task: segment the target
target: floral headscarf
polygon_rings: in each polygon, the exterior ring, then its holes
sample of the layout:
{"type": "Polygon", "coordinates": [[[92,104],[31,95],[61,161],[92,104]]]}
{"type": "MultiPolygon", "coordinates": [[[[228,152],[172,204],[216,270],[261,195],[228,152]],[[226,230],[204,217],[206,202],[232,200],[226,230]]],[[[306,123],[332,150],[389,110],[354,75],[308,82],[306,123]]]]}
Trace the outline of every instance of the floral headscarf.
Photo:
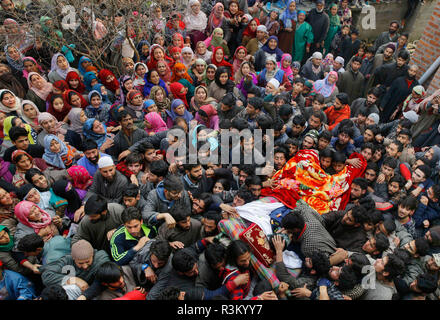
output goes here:
{"type": "Polygon", "coordinates": [[[93,178],[85,168],[81,166],[77,165],[70,167],[67,171],[69,175],[72,179],[73,183],[72,183],[75,188],[83,190],[87,190],[88,187],[92,185],[93,181],[93,178]]]}
{"type": "Polygon", "coordinates": [[[20,222],[25,225],[33,229],[37,233],[42,229],[46,227],[52,223],[52,219],[48,213],[40,208],[34,203],[29,201],[24,200],[18,203],[15,207],[15,215],[20,222]],[[42,222],[36,222],[30,221],[28,217],[29,217],[31,209],[34,206],[38,208],[41,214],[42,222]]]}
{"type": "Polygon", "coordinates": [[[152,132],[157,133],[159,132],[168,130],[166,123],[163,120],[160,114],[156,112],[150,112],[145,115],[144,119],[150,123],[152,127],[150,128],[145,127],[145,129],[148,134],[152,132]]]}

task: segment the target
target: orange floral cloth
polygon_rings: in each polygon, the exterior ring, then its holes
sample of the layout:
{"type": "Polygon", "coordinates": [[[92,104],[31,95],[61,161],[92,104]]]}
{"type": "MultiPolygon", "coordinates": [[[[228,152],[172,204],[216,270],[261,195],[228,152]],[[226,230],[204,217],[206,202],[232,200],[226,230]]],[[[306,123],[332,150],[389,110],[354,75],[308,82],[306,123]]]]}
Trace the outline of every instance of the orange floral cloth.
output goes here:
{"type": "Polygon", "coordinates": [[[306,203],[320,214],[335,210],[340,210],[344,209],[349,199],[351,182],[357,177],[361,176],[365,169],[367,163],[361,154],[353,153],[350,158],[359,158],[362,163],[361,168],[356,168],[351,165],[346,165],[342,171],[334,175],[329,175],[321,168],[317,151],[308,149],[306,150],[301,150],[291,159],[287,162],[283,168],[276,172],[272,178],[275,182],[276,186],[274,189],[266,188],[262,190],[262,196],[273,196],[282,202],[287,206],[292,208],[296,206],[296,200],[303,199],[306,203]]]}

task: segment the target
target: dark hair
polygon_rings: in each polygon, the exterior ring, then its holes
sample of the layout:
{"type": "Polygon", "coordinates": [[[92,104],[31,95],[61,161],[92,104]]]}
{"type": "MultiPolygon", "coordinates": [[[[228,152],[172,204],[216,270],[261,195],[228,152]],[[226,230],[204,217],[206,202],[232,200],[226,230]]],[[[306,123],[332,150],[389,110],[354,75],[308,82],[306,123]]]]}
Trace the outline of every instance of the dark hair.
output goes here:
{"type": "Polygon", "coordinates": [[[367,190],[368,186],[368,181],[366,179],[358,177],[359,178],[355,178],[352,182],[352,184],[357,184],[355,185],[361,186],[359,187],[363,190],[367,190]]]}
{"type": "Polygon", "coordinates": [[[342,105],[344,105],[348,104],[349,100],[348,94],[343,92],[336,94],[336,98],[340,101],[342,105]]]}
{"type": "Polygon", "coordinates": [[[123,191],[123,197],[134,197],[134,198],[138,196],[139,192],[139,187],[136,185],[132,183],[131,183],[126,186],[126,187],[123,191]]]}
{"type": "Polygon", "coordinates": [[[351,209],[353,218],[355,221],[355,223],[359,223],[361,224],[365,222],[368,222],[368,218],[367,211],[363,206],[359,205],[355,206],[351,209]]]}
{"type": "Polygon", "coordinates": [[[276,131],[281,131],[283,129],[284,125],[284,123],[282,119],[278,117],[278,118],[275,119],[273,128],[275,132],[276,131]]]}
{"type": "Polygon", "coordinates": [[[304,228],[305,222],[303,217],[299,214],[299,210],[295,209],[284,216],[281,221],[281,225],[283,228],[292,230],[293,229],[298,229],[302,230],[304,228]]]}
{"type": "Polygon", "coordinates": [[[230,119],[221,119],[219,122],[219,128],[222,129],[230,129],[232,125],[230,119]]]}
{"type": "Polygon", "coordinates": [[[189,163],[189,161],[186,162],[188,163],[183,164],[183,167],[185,171],[189,171],[193,170],[193,169],[198,167],[202,165],[198,162],[194,163],[189,163]]]}
{"type": "Polygon", "coordinates": [[[410,59],[410,53],[405,49],[403,49],[398,53],[397,58],[401,58],[407,61],[410,59]]]}
{"type": "Polygon", "coordinates": [[[323,252],[319,251],[315,251],[311,254],[310,258],[312,261],[312,269],[316,271],[316,275],[319,277],[323,276],[327,276],[328,273],[331,267],[330,261],[328,256],[323,252]]]}
{"type": "Polygon", "coordinates": [[[61,285],[57,284],[53,284],[44,288],[41,292],[40,296],[41,300],[48,301],[58,301],[69,300],[68,296],[65,290],[61,285]]]}
{"type": "Polygon", "coordinates": [[[191,214],[191,208],[183,203],[177,203],[170,209],[170,213],[177,223],[178,222],[183,221],[187,219],[191,214]]]}
{"type": "Polygon", "coordinates": [[[90,139],[86,139],[82,144],[82,147],[83,151],[93,150],[94,149],[98,149],[98,145],[95,140],[90,139]]]}
{"type": "Polygon", "coordinates": [[[372,152],[373,153],[374,153],[375,147],[373,143],[367,142],[366,144],[365,142],[361,149],[361,151],[366,149],[370,149],[372,152]]]}
{"type": "Polygon", "coordinates": [[[397,146],[398,150],[398,152],[402,152],[404,148],[403,144],[399,141],[398,140],[394,140],[389,144],[395,144],[397,146]]]}
{"type": "Polygon", "coordinates": [[[160,240],[156,239],[156,240],[152,242],[150,249],[150,254],[154,254],[160,261],[167,261],[169,257],[171,254],[172,250],[167,240],[160,240]]]}
{"type": "Polygon", "coordinates": [[[248,176],[245,180],[245,184],[248,188],[251,185],[258,185],[262,186],[262,181],[260,177],[255,175],[251,176],[248,176]]]}
{"type": "Polygon", "coordinates": [[[43,238],[39,235],[35,233],[30,234],[24,236],[24,237],[19,240],[17,247],[18,250],[22,252],[35,252],[38,248],[42,248],[44,247],[44,243],[43,238]]]}
{"type": "Polygon", "coordinates": [[[411,128],[412,126],[412,122],[409,120],[405,118],[401,119],[400,119],[398,123],[402,128],[411,128]]]}
{"type": "Polygon", "coordinates": [[[438,185],[436,184],[432,186],[433,191],[434,195],[435,200],[436,199],[440,199],[440,185],[438,185]]]}
{"type": "Polygon", "coordinates": [[[134,153],[131,153],[126,157],[125,162],[128,165],[138,163],[143,164],[143,159],[144,159],[142,154],[137,152],[132,152],[134,153]]]}
{"type": "Polygon", "coordinates": [[[382,164],[383,167],[385,165],[393,169],[395,169],[397,167],[398,163],[397,159],[389,157],[385,158],[382,164]]]}
{"type": "Polygon", "coordinates": [[[338,135],[342,133],[346,134],[351,138],[353,138],[354,134],[354,129],[353,127],[345,126],[340,126],[338,130],[338,135]]]}
{"type": "Polygon", "coordinates": [[[431,170],[429,166],[424,164],[425,165],[421,165],[415,168],[421,170],[424,174],[426,179],[428,179],[431,175],[431,170]]]}
{"type": "Polygon", "coordinates": [[[166,287],[158,293],[157,300],[162,300],[171,301],[178,300],[179,295],[180,297],[180,292],[181,292],[179,288],[174,286],[170,286],[166,287]]]}
{"type": "Polygon", "coordinates": [[[117,113],[117,121],[120,122],[126,117],[128,117],[126,116],[132,117],[130,113],[129,114],[127,110],[122,110],[117,113]]]}
{"type": "Polygon", "coordinates": [[[378,98],[381,96],[381,92],[379,88],[375,87],[374,87],[370,89],[367,94],[368,95],[372,94],[378,98]]]}
{"type": "Polygon", "coordinates": [[[304,116],[300,115],[295,115],[292,120],[292,125],[296,125],[305,126],[306,122],[306,118],[305,120],[304,116]]]}
{"type": "Polygon", "coordinates": [[[321,123],[323,123],[325,119],[324,116],[324,114],[320,111],[314,111],[310,116],[310,117],[312,116],[320,120],[321,123]]]}
{"type": "Polygon", "coordinates": [[[319,138],[317,139],[321,139],[321,138],[326,140],[330,142],[332,137],[332,135],[330,131],[326,130],[323,131],[319,134],[319,138]]]}
{"type": "Polygon", "coordinates": [[[102,196],[98,194],[92,194],[88,199],[85,204],[84,207],[84,211],[85,215],[89,215],[100,214],[108,208],[108,203],[106,199],[102,196]]]}
{"type": "Polygon", "coordinates": [[[374,236],[374,237],[376,241],[376,245],[375,246],[377,251],[378,249],[379,253],[381,253],[388,249],[390,245],[390,243],[387,236],[386,235],[382,233],[379,233],[374,236]]]}
{"type": "Polygon", "coordinates": [[[338,289],[342,291],[347,291],[352,289],[356,286],[358,282],[358,278],[356,272],[349,266],[343,266],[341,270],[340,275],[338,281],[338,289]]]}
{"type": "Polygon", "coordinates": [[[365,170],[372,170],[376,172],[376,175],[379,171],[379,165],[378,167],[377,163],[373,162],[368,162],[365,170]]]}
{"type": "Polygon", "coordinates": [[[244,200],[245,204],[250,202],[254,200],[254,196],[253,195],[250,191],[242,189],[239,189],[239,190],[236,195],[238,197],[244,200]]]}
{"type": "Polygon", "coordinates": [[[255,109],[262,110],[264,106],[264,102],[262,98],[256,97],[252,97],[247,100],[247,104],[253,106],[255,109]]]}
{"type": "Polygon", "coordinates": [[[180,192],[181,191],[184,189],[183,183],[182,181],[177,175],[171,174],[164,179],[163,184],[165,190],[170,191],[180,192]]]}
{"type": "MultiPolygon", "coordinates": [[[[232,92],[228,93],[224,96],[223,97],[220,102],[225,105],[232,107],[235,105],[237,99],[236,98],[233,94],[232,92]]],[[[223,73],[228,73],[229,75],[229,72],[227,68],[221,68],[217,69],[215,77],[217,78],[217,74],[218,72],[219,76],[223,73]]]]}
{"type": "Polygon", "coordinates": [[[373,210],[368,213],[368,216],[369,222],[374,224],[375,225],[384,220],[383,214],[378,210],[373,210]]]}
{"type": "Polygon", "coordinates": [[[273,121],[271,117],[265,114],[261,114],[257,116],[256,121],[259,127],[263,130],[271,129],[273,124],[273,121]]]}
{"type": "Polygon", "coordinates": [[[265,292],[272,291],[273,291],[273,289],[269,281],[265,279],[260,281],[259,281],[254,288],[253,292],[252,293],[254,297],[260,295],[265,292]]]}
{"type": "Polygon", "coordinates": [[[370,265],[370,262],[365,254],[356,252],[354,252],[350,257],[351,263],[352,261],[351,266],[352,268],[356,273],[359,279],[363,277],[362,270],[364,266],[370,265]]]}
{"type": "Polygon", "coordinates": [[[235,266],[237,264],[236,261],[238,257],[248,252],[251,252],[249,245],[245,242],[241,240],[233,240],[227,248],[227,259],[228,263],[235,266]]]}
{"type": "Polygon", "coordinates": [[[117,282],[123,274],[122,268],[114,262],[108,261],[102,264],[98,269],[96,273],[96,280],[100,282],[101,283],[107,283],[105,284],[117,282]]]}
{"type": "Polygon", "coordinates": [[[289,154],[287,150],[285,148],[281,147],[276,147],[273,152],[274,156],[276,153],[280,153],[284,154],[285,159],[288,160],[289,158],[289,154]]]}
{"type": "Polygon", "coordinates": [[[384,271],[389,273],[389,275],[385,278],[388,280],[392,280],[398,276],[403,274],[405,272],[406,268],[404,261],[397,255],[395,254],[389,254],[388,257],[389,258],[387,263],[384,268],[384,271]]]}
{"type": "Polygon", "coordinates": [[[326,148],[322,150],[319,153],[319,158],[329,158],[327,157],[333,158],[333,152],[334,152],[333,150],[329,148],[326,148]]]}
{"type": "Polygon", "coordinates": [[[370,197],[364,197],[360,199],[359,200],[358,202],[360,206],[361,206],[368,212],[375,210],[375,201],[370,197]]]}
{"type": "Polygon", "coordinates": [[[121,215],[121,219],[123,223],[124,224],[134,220],[142,221],[142,215],[138,208],[132,207],[127,207],[129,208],[125,208],[121,215]]]}
{"type": "Polygon", "coordinates": [[[414,196],[410,195],[406,197],[405,197],[400,201],[399,201],[398,205],[401,206],[406,209],[411,210],[416,210],[418,205],[418,200],[414,196]]]}
{"type": "Polygon", "coordinates": [[[288,149],[288,145],[291,144],[298,147],[300,146],[301,142],[299,139],[295,138],[290,138],[286,139],[286,140],[284,144],[284,148],[288,149]]]}
{"type": "Polygon", "coordinates": [[[219,183],[223,186],[224,190],[229,191],[230,191],[231,187],[231,185],[230,181],[226,179],[221,178],[215,181],[217,182],[214,183],[219,183]]]}
{"type": "Polygon", "coordinates": [[[205,250],[205,256],[206,260],[210,266],[213,266],[225,260],[226,258],[226,250],[222,245],[215,243],[209,245],[208,246],[205,250]]]}
{"type": "Polygon", "coordinates": [[[344,163],[345,165],[345,162],[347,159],[346,155],[343,153],[337,151],[333,153],[332,162],[335,163],[344,163]]]}
{"type": "Polygon", "coordinates": [[[42,172],[38,169],[36,168],[32,168],[27,171],[26,171],[25,175],[25,179],[28,181],[33,184],[32,182],[32,178],[36,175],[42,175],[44,176],[42,172]]]}
{"type": "Polygon", "coordinates": [[[387,233],[390,234],[396,230],[396,225],[394,220],[392,219],[386,219],[383,221],[383,225],[387,233]]]}
{"type": "Polygon", "coordinates": [[[28,131],[24,128],[15,126],[10,129],[9,134],[10,140],[14,142],[21,137],[28,137],[28,131]]]}
{"type": "Polygon", "coordinates": [[[319,93],[315,95],[314,100],[315,101],[316,101],[321,104],[324,104],[325,102],[325,98],[321,93],[320,95],[319,93]]]}
{"type": "Polygon", "coordinates": [[[373,55],[375,54],[375,50],[374,50],[373,46],[370,46],[366,47],[366,48],[365,52],[368,53],[372,53],[373,55]]]}
{"type": "Polygon", "coordinates": [[[163,160],[156,160],[152,162],[151,161],[149,168],[151,173],[159,177],[165,177],[168,173],[168,169],[169,167],[167,163],[163,160]]]}
{"type": "Polygon", "coordinates": [[[368,125],[365,129],[365,130],[369,130],[372,131],[373,135],[376,136],[380,131],[379,126],[375,124],[371,124],[373,125],[368,125]]]}
{"type": "Polygon", "coordinates": [[[233,118],[231,123],[231,127],[236,129],[240,131],[244,130],[249,128],[249,124],[247,120],[243,118],[239,117],[234,117],[236,118],[233,118]]]}
{"type": "Polygon", "coordinates": [[[240,172],[241,171],[244,171],[248,176],[253,175],[255,175],[255,171],[256,169],[254,165],[250,164],[241,164],[239,167],[240,172]]]}
{"type": "Polygon", "coordinates": [[[423,293],[427,294],[434,293],[437,289],[438,285],[437,283],[437,279],[434,275],[427,273],[423,273],[425,274],[420,274],[417,278],[417,286],[423,293]]]}
{"type": "MultiPolygon", "coordinates": [[[[149,141],[144,141],[139,144],[139,149],[138,149],[141,154],[143,154],[148,150],[155,149],[154,145],[149,141]]],[[[172,127],[174,128],[172,129],[178,129],[176,128],[172,127]]],[[[169,133],[171,133],[170,131],[169,133]]]]}
{"type": "Polygon", "coordinates": [[[197,261],[197,260],[189,251],[184,248],[185,249],[181,249],[174,253],[172,260],[172,267],[177,271],[183,273],[190,271],[194,266],[194,265],[197,261]]]}
{"type": "Polygon", "coordinates": [[[424,256],[428,254],[430,249],[430,244],[428,240],[426,238],[422,237],[420,238],[415,239],[415,245],[417,252],[420,256],[424,256]]]}
{"type": "Polygon", "coordinates": [[[217,226],[222,219],[222,217],[220,213],[216,211],[207,211],[203,216],[204,219],[209,220],[213,220],[217,226]]]}
{"type": "Polygon", "coordinates": [[[282,104],[284,105],[281,105],[278,111],[278,114],[281,116],[288,116],[290,117],[293,113],[292,107],[291,106],[287,104],[282,104]]]}
{"type": "Polygon", "coordinates": [[[396,174],[390,179],[389,184],[393,182],[397,182],[399,186],[400,189],[403,188],[406,182],[403,177],[399,174],[396,174]]]}
{"type": "Polygon", "coordinates": [[[411,129],[406,128],[402,128],[397,136],[401,135],[405,135],[408,136],[409,140],[410,139],[412,138],[412,134],[410,130],[411,129]]]}

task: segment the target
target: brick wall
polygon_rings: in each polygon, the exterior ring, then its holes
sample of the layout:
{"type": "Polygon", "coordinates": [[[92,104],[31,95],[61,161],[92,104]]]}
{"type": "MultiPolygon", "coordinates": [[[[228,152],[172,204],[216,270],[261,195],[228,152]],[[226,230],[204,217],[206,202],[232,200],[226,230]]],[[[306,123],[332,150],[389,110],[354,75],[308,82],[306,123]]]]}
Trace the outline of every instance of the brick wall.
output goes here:
{"type": "MultiPolygon", "coordinates": [[[[419,66],[418,77],[424,74],[425,72],[430,66],[437,58],[440,54],[440,0],[437,0],[437,3],[432,14],[427,23],[424,31],[420,39],[417,44],[417,47],[412,57],[412,62],[419,66]]],[[[430,84],[431,87],[428,88],[428,92],[431,92],[439,88],[440,88],[440,71],[439,69],[430,84]]]]}

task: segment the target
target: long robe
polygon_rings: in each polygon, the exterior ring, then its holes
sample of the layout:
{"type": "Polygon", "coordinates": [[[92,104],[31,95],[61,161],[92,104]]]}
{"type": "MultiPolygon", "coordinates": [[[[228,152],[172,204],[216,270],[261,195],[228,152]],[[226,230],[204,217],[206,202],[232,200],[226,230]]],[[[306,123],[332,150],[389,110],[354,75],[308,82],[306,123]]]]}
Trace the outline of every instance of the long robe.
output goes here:
{"type": "Polygon", "coordinates": [[[294,44],[293,53],[294,51],[294,56],[293,61],[297,61],[301,62],[303,59],[305,52],[306,44],[309,43],[309,44],[313,43],[314,37],[312,28],[310,24],[306,22],[305,22],[301,24],[296,23],[296,27],[294,44]]]}

